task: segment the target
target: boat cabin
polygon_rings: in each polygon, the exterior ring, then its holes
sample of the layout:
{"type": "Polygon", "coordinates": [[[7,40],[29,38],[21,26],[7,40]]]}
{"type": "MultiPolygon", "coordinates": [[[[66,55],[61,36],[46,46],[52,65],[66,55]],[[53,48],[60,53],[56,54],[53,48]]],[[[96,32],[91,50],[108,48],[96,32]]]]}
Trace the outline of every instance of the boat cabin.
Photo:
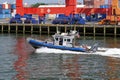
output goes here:
{"type": "Polygon", "coordinates": [[[69,35],[53,35],[53,44],[55,45],[59,45],[69,47],[73,47],[74,45],[74,38],[76,37],[69,35]]]}

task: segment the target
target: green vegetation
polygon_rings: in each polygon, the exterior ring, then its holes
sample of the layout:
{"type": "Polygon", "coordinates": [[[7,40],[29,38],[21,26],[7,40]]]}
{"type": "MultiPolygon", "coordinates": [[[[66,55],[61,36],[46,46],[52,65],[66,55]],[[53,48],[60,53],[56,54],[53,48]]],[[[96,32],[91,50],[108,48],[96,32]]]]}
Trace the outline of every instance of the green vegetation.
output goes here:
{"type": "Polygon", "coordinates": [[[33,6],[31,7],[39,7],[41,5],[48,5],[44,3],[36,3],[31,5],[33,6]]]}

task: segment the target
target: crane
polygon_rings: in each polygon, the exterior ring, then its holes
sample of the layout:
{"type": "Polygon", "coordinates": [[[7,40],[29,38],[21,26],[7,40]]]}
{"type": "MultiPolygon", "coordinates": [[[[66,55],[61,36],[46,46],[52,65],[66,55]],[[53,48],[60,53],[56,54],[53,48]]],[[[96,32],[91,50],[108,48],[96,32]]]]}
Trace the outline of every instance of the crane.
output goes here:
{"type": "Polygon", "coordinates": [[[64,7],[48,7],[34,8],[30,7],[30,8],[23,7],[23,0],[16,0],[16,10],[18,14],[23,15],[27,13],[30,14],[37,14],[41,16],[44,16],[46,14],[51,14],[60,13],[58,14],[63,13],[67,15],[76,13],[76,9],[77,11],[76,6],[76,0],[65,0],[66,6],[64,7]]]}
{"type": "MultiPolygon", "coordinates": [[[[60,4],[58,7],[54,6],[50,7],[52,6],[37,7],[39,8],[29,7],[23,7],[23,0],[16,0],[16,14],[20,14],[18,15],[23,16],[26,14],[35,14],[40,16],[41,17],[45,17],[46,14],[64,14],[66,16],[70,16],[70,18],[72,19],[67,20],[69,22],[68,24],[72,22],[70,21],[73,20],[74,16],[74,15],[79,14],[83,14],[87,15],[90,14],[88,15],[95,14],[99,14],[97,13],[102,14],[106,14],[106,9],[104,8],[89,8],[81,7],[78,5],[77,4],[77,0],[65,0],[65,4],[64,6],[60,6],[60,4]]],[[[76,22],[76,20],[75,18],[72,24],[75,23],[79,22],[81,25],[80,21],[81,23],[81,16],[76,22]]],[[[10,22],[15,22],[17,22],[15,21],[14,20],[14,18],[13,21],[10,22]]],[[[21,21],[18,21],[19,22],[21,23],[21,21]]],[[[65,20],[62,21],[67,21],[65,20]]],[[[29,22],[31,22],[30,20],[29,22]]]]}
{"type": "Polygon", "coordinates": [[[116,25],[120,24],[120,11],[119,4],[119,0],[111,0],[113,1],[109,1],[109,4],[111,4],[110,9],[108,11],[108,16],[107,14],[106,19],[101,20],[99,23],[100,24],[118,24],[116,25]],[[111,2],[112,3],[110,3],[110,2],[111,2]]]}
{"type": "Polygon", "coordinates": [[[65,7],[42,7],[38,8],[28,7],[30,8],[26,7],[28,8],[24,7],[23,6],[23,0],[16,0],[16,10],[17,12],[16,13],[21,15],[28,14],[37,14],[41,16],[44,16],[46,14],[65,14],[66,15],[75,14],[80,13],[78,14],[83,13],[87,14],[94,13],[100,13],[105,14],[106,13],[106,9],[96,8],[85,8],[77,7],[77,1],[75,0],[65,0],[65,7]]]}

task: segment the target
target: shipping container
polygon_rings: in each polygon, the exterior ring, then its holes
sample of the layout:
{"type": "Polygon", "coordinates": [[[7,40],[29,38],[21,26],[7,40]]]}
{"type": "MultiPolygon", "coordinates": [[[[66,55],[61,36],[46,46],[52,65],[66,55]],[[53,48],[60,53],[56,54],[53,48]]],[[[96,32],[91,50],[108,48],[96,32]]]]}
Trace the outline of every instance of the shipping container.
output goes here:
{"type": "Polygon", "coordinates": [[[0,14],[0,19],[9,18],[11,18],[11,14],[0,14]]]}
{"type": "Polygon", "coordinates": [[[109,5],[100,5],[100,8],[109,8],[109,5]]]}
{"type": "Polygon", "coordinates": [[[39,24],[39,21],[33,18],[31,20],[32,24],[39,24]]]}
{"type": "Polygon", "coordinates": [[[2,14],[10,14],[11,13],[11,9],[2,9],[2,14]]]}
{"type": "Polygon", "coordinates": [[[11,4],[11,9],[16,9],[16,4],[11,4]]]}
{"type": "Polygon", "coordinates": [[[98,14],[92,14],[90,15],[86,15],[86,21],[90,22],[91,21],[98,21],[99,19],[99,18],[98,14]]]}
{"type": "Polygon", "coordinates": [[[11,14],[4,14],[5,16],[5,18],[11,18],[11,14]]]}
{"type": "Polygon", "coordinates": [[[23,18],[32,19],[32,14],[24,14],[23,18]]]}
{"type": "Polygon", "coordinates": [[[2,8],[5,9],[11,9],[11,5],[6,3],[4,4],[2,4],[2,8]]]}
{"type": "Polygon", "coordinates": [[[0,14],[0,19],[3,19],[4,17],[4,15],[2,14],[0,14]]]}
{"type": "Polygon", "coordinates": [[[22,20],[20,19],[14,18],[12,17],[9,22],[10,23],[22,23],[22,20]]]}
{"type": "Polygon", "coordinates": [[[15,14],[15,19],[21,19],[21,16],[19,14],[15,14]]]}
{"type": "Polygon", "coordinates": [[[0,4],[0,9],[2,9],[2,4],[0,4]]]}
{"type": "Polygon", "coordinates": [[[0,8],[0,14],[2,14],[2,8],[0,8]]]}

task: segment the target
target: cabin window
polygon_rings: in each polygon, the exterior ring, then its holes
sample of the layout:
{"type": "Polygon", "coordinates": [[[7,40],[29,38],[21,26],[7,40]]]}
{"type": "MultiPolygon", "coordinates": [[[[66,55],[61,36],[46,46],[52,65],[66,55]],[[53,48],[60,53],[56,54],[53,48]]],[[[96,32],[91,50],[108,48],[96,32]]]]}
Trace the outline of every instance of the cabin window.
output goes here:
{"type": "Polygon", "coordinates": [[[66,39],[63,40],[66,41],[66,39]]]}
{"type": "Polygon", "coordinates": [[[70,42],[70,39],[67,39],[67,42],[70,42]]]}
{"type": "Polygon", "coordinates": [[[58,40],[58,38],[54,38],[56,39],[57,42],[58,40]]]}

